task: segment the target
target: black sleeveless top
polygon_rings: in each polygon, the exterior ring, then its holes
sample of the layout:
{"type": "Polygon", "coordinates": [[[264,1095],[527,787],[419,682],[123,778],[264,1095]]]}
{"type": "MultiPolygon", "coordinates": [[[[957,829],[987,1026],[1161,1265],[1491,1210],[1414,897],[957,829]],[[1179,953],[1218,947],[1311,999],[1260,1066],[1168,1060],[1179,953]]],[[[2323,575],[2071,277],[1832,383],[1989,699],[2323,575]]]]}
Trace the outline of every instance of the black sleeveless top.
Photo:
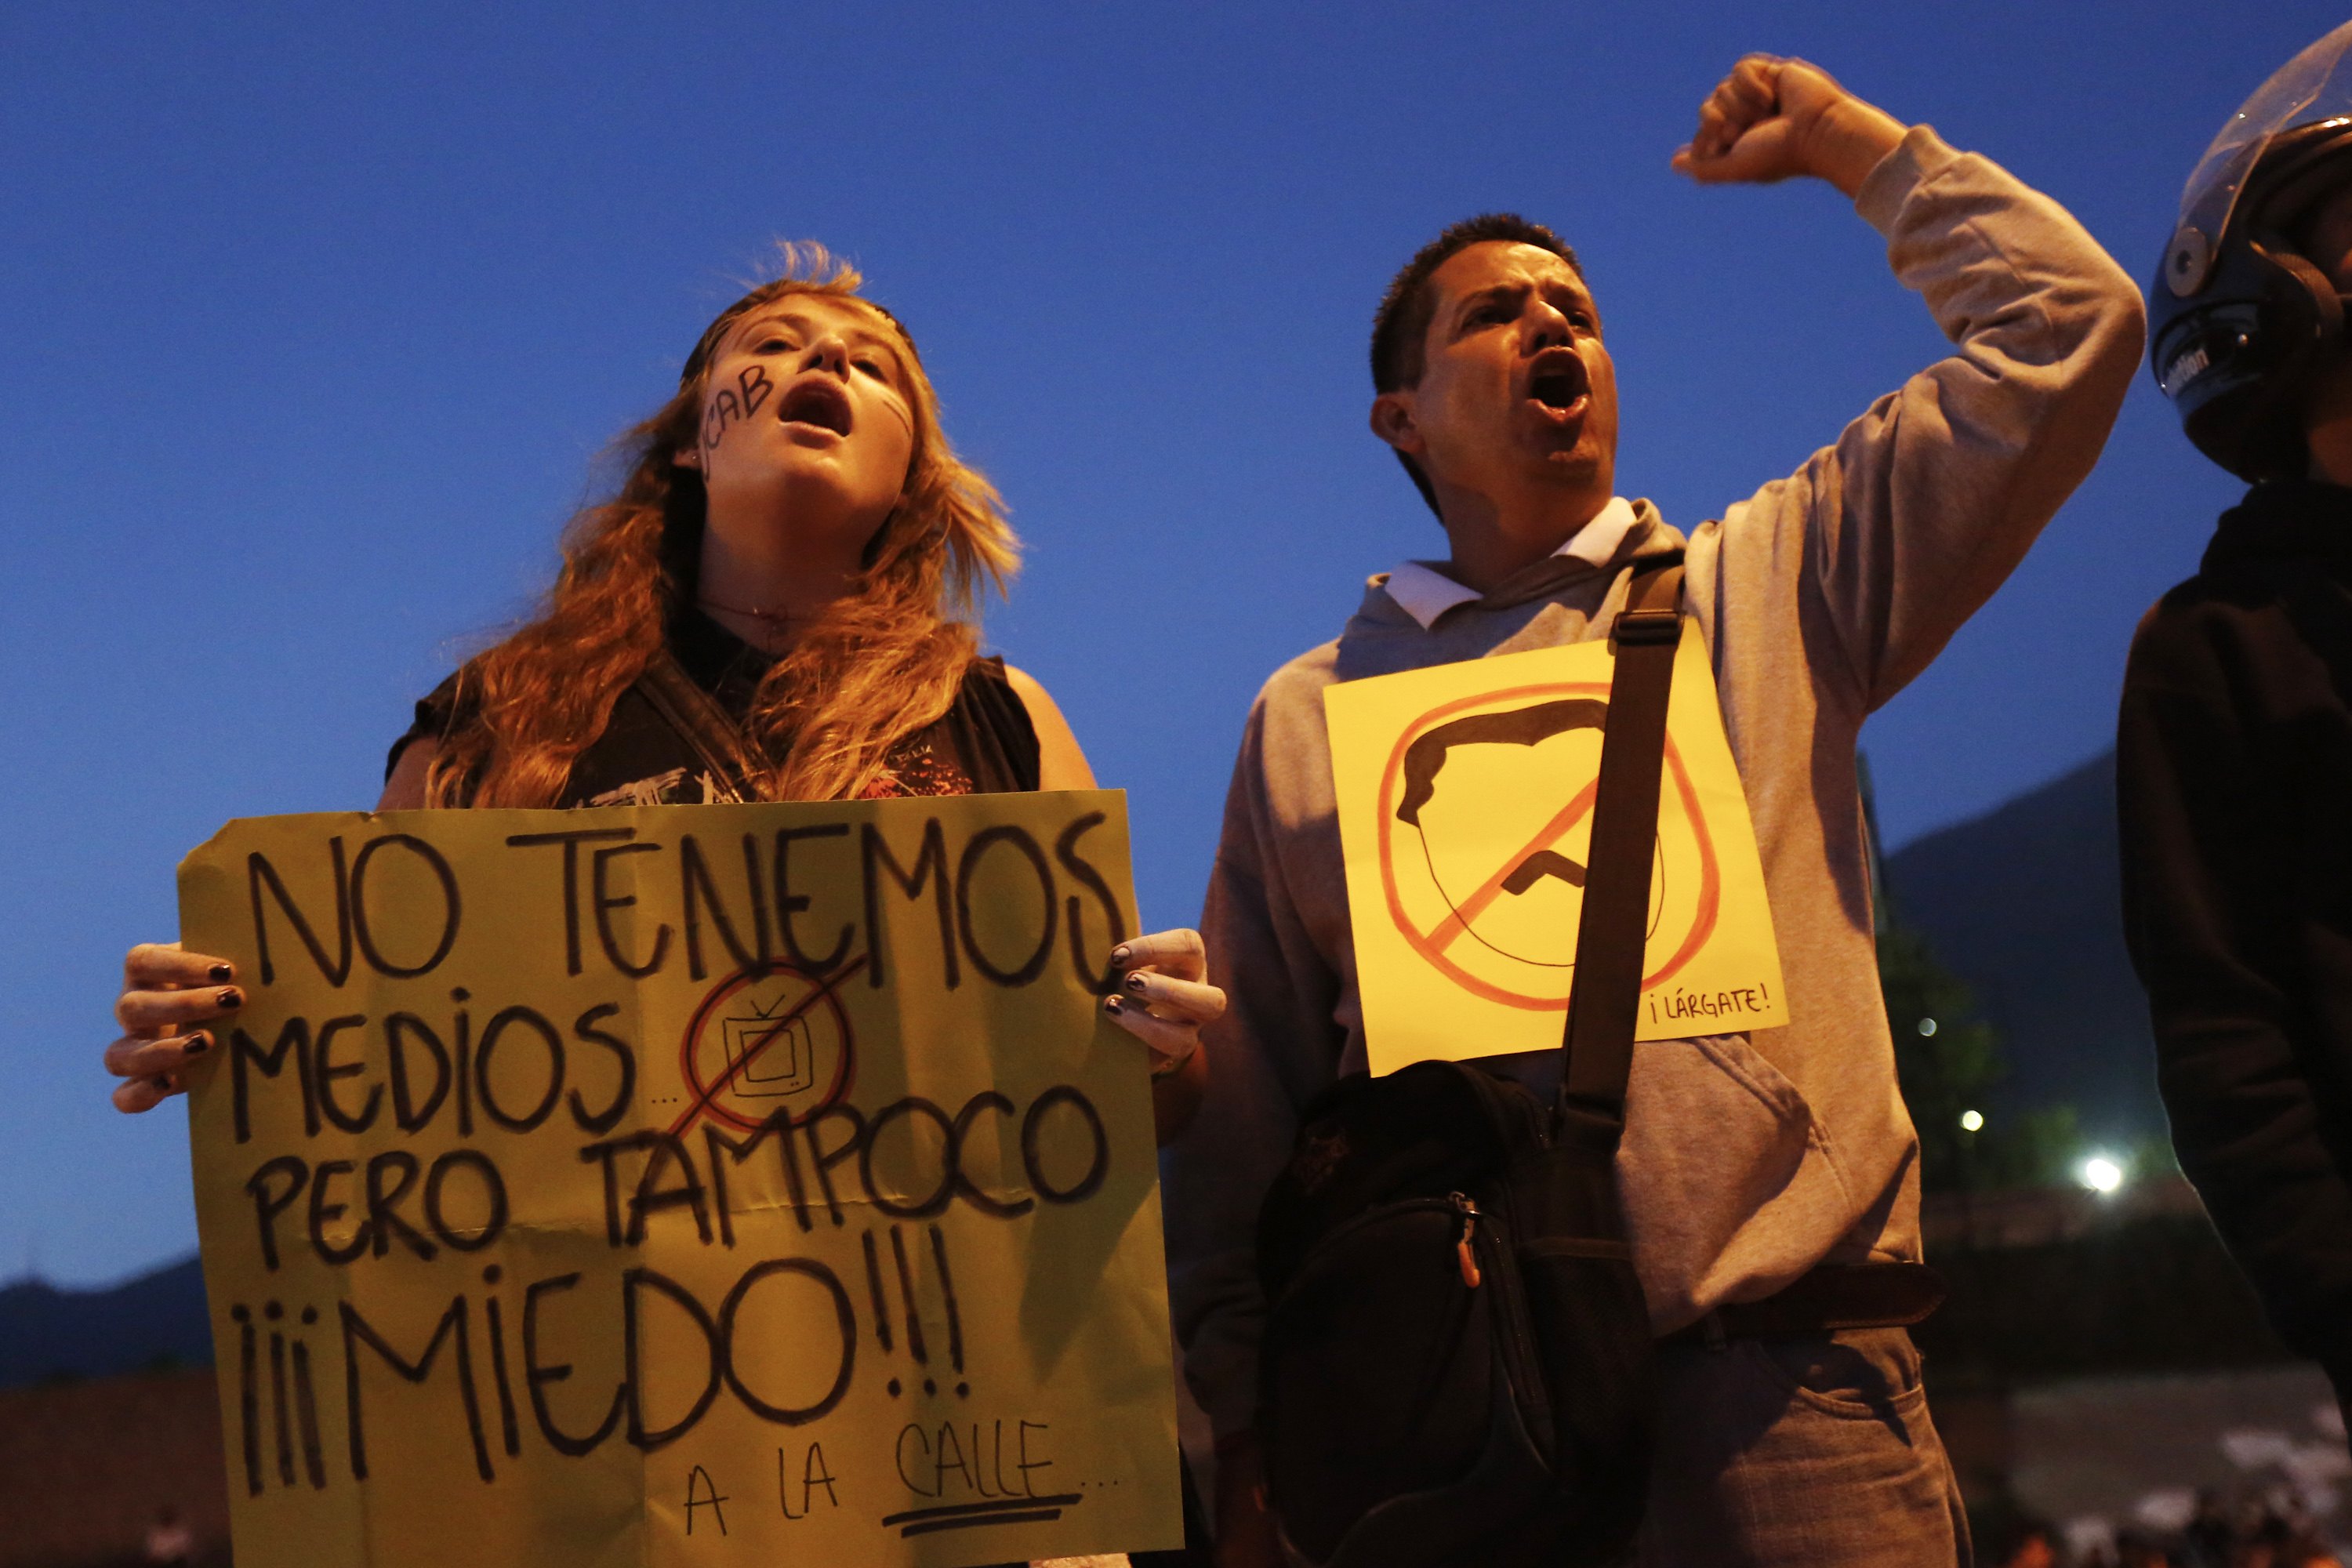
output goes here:
{"type": "MultiPolygon", "coordinates": [[[[577,757],[558,805],[564,807],[627,805],[702,804],[744,798],[737,781],[714,775],[709,746],[696,744],[694,709],[722,715],[739,730],[774,658],[749,645],[698,611],[687,611],[671,623],[667,652],[690,690],[654,671],[639,678],[618,699],[603,733],[577,757]]],[[[892,748],[884,774],[864,792],[864,799],[1033,791],[1040,783],[1040,746],[1027,710],[1009,683],[1000,657],[971,661],[948,713],[892,748]]],[[[411,741],[444,738],[461,717],[456,674],[415,705],[415,722],[394,744],[386,762],[387,776],[411,741]]]]}

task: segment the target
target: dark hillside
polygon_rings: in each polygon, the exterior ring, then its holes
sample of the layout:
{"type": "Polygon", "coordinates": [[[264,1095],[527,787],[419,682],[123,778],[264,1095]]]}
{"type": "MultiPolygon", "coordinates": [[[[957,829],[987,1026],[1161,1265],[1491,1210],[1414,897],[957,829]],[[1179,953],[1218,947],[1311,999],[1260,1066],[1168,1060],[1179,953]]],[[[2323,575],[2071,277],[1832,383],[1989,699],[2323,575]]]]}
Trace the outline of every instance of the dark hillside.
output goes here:
{"type": "Polygon", "coordinates": [[[2086,1132],[2117,1139],[2163,1131],[2165,1123],[2152,1077],[2152,1047],[2143,1000],[2124,947],[2119,906],[2119,863],[2114,801],[2115,762],[2111,752],[1979,817],[1915,840],[1886,858],[1886,879],[1895,915],[1926,933],[1937,957],[1974,990],[1984,1016],[2004,1032],[2011,1071],[2000,1096],[2013,1109],[2068,1100],[2077,1106],[2086,1132]]]}
{"type": "Polygon", "coordinates": [[[106,1289],[68,1291],[35,1279],[0,1287],[0,1388],[68,1378],[102,1378],[136,1371],[209,1365],[212,1352],[200,1264],[194,1256],[106,1289]]]}

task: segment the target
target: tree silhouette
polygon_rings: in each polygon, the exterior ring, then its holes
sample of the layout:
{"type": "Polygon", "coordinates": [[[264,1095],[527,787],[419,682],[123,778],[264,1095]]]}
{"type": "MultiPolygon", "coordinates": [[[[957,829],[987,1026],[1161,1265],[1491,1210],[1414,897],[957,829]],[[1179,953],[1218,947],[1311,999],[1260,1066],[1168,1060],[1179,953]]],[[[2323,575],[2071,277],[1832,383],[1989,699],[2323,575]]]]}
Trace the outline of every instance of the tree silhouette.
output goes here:
{"type": "Polygon", "coordinates": [[[1976,1192],[2065,1184],[2081,1138],[2075,1109],[2067,1103],[2010,1112],[1994,1102],[1992,1093],[2008,1072],[2003,1042],[1996,1026],[1978,1016],[1970,989],[1936,959],[1923,933],[1903,921],[1885,875],[1868,756],[1856,752],[1857,781],[1864,814],[1881,986],[1893,1039],[1899,1086],[1921,1139],[1923,1192],[1976,1192]]]}
{"type": "Polygon", "coordinates": [[[1976,1192],[2064,1184],[2081,1139],[2074,1107],[2062,1104],[2019,1112],[2001,1109],[1992,1094],[2008,1070],[1999,1029],[1978,1016],[1969,988],[1937,963],[1922,933],[1891,919],[1877,938],[1878,966],[1894,1046],[1899,1084],[1922,1142],[1922,1189],[1928,1192],[1976,1192]]]}

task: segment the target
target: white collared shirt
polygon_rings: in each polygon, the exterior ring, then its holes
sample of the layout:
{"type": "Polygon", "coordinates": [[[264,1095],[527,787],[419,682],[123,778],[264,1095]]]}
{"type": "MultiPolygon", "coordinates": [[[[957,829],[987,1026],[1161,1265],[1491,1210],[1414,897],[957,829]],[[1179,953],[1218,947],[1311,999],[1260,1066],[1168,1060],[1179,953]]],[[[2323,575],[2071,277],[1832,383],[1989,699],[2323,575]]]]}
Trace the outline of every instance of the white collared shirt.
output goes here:
{"type": "MultiPolygon", "coordinates": [[[[1426,631],[1447,610],[1481,598],[1481,594],[1455,581],[1433,563],[1409,560],[1393,568],[1383,585],[1385,592],[1426,631]]],[[[1632,503],[1623,497],[1612,497],[1604,507],[1555,552],[1555,556],[1570,556],[1598,566],[1607,563],[1638,520],[1632,503]]]]}

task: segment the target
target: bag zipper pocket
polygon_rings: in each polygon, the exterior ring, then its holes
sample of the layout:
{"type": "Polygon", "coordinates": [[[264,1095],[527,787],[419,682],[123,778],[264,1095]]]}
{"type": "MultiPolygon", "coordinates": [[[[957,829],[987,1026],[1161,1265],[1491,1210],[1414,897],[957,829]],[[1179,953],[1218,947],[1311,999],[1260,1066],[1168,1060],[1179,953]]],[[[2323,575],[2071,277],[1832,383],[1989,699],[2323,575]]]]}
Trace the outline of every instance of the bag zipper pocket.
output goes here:
{"type": "Polygon", "coordinates": [[[1458,1191],[1448,1194],[1448,1199],[1460,1217],[1460,1228],[1456,1241],[1456,1252],[1459,1269],[1465,1287],[1475,1291],[1481,1287],[1483,1277],[1474,1248],[1474,1239],[1481,1212],[1474,1201],[1458,1191]]]}
{"type": "Polygon", "coordinates": [[[1298,1281],[1313,1273],[1319,1258],[1328,1251],[1339,1247],[1362,1229],[1417,1213],[1433,1211],[1458,1212],[1451,1197],[1427,1197],[1399,1200],[1364,1210],[1324,1233],[1302,1252],[1288,1281],[1270,1307],[1277,1307],[1294,1293],[1298,1281]]]}
{"type": "Polygon", "coordinates": [[[1497,1291],[1492,1317],[1512,1389],[1525,1414],[1530,1433],[1541,1449],[1549,1450],[1553,1416],[1516,1258],[1504,1230],[1504,1219],[1480,1207],[1465,1194],[1455,1193],[1447,1197],[1464,1221],[1460,1246],[1465,1255],[1466,1284],[1472,1272],[1497,1291]]]}

